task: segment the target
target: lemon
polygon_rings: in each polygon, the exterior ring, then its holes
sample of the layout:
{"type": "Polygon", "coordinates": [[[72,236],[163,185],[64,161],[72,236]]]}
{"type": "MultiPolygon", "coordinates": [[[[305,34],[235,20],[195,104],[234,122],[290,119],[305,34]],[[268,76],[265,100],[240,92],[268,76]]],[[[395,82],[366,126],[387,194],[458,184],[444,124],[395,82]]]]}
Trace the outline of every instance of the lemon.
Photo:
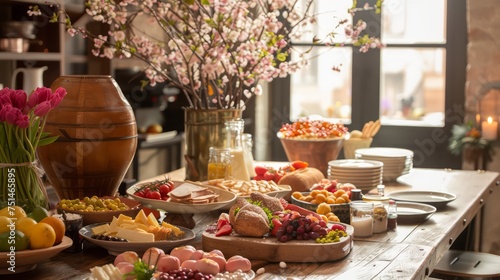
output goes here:
{"type": "Polygon", "coordinates": [[[56,238],[56,234],[53,228],[49,224],[45,223],[38,223],[33,226],[28,235],[30,245],[30,249],[37,249],[48,248],[54,245],[56,238]]]}
{"type": "Polygon", "coordinates": [[[16,229],[22,232],[27,235],[28,235],[31,230],[33,226],[37,224],[37,222],[33,219],[29,217],[25,217],[18,219],[16,222],[16,229]]]}
{"type": "Polygon", "coordinates": [[[0,216],[0,233],[2,233],[10,231],[9,225],[11,225],[11,219],[5,216],[0,216]]]}
{"type": "Polygon", "coordinates": [[[18,219],[22,217],[26,217],[27,215],[25,211],[22,207],[18,206],[7,206],[0,210],[0,216],[5,216],[9,218],[14,218],[18,219]]]}
{"type": "Polygon", "coordinates": [[[13,246],[15,251],[19,251],[24,250],[29,248],[29,240],[27,236],[22,232],[18,230],[14,230],[14,237],[9,239],[11,232],[5,232],[1,234],[0,235],[0,251],[5,252],[11,251],[11,246],[13,246]]]}

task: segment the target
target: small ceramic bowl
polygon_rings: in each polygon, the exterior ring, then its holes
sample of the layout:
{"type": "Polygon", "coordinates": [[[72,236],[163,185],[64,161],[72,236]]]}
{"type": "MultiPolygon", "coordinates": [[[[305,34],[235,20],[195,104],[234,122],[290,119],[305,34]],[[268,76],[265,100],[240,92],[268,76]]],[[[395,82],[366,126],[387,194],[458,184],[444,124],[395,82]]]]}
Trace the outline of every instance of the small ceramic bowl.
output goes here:
{"type": "MultiPolygon", "coordinates": [[[[78,210],[68,210],[62,209],[58,202],[57,207],[57,211],[60,215],[64,212],[69,213],[74,213],[82,215],[83,219],[83,227],[90,224],[101,223],[108,223],[112,221],[113,217],[117,217],[121,214],[134,218],[137,214],[142,208],[142,205],[137,201],[129,198],[119,197],[120,201],[125,204],[130,208],[126,210],[107,211],[101,212],[86,212],[78,210]]],[[[106,196],[100,198],[104,199],[113,199],[117,197],[113,197],[106,196]]]]}
{"type": "MultiPolygon", "coordinates": [[[[350,222],[350,207],[349,203],[344,203],[340,204],[329,204],[330,207],[332,212],[339,218],[340,222],[349,224],[350,222]]],[[[302,208],[316,212],[318,205],[319,204],[315,204],[297,199],[292,196],[291,197],[292,204],[302,207],[302,208]]],[[[302,194],[307,194],[310,192],[305,192],[302,194]]]]}

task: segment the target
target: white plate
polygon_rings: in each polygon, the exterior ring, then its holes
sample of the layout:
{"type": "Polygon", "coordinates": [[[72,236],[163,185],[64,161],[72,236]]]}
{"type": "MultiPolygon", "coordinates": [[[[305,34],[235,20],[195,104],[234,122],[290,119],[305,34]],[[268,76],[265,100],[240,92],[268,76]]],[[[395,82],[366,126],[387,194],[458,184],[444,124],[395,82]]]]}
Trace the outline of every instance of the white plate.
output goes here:
{"type": "Polygon", "coordinates": [[[363,155],[375,157],[386,158],[386,157],[391,158],[395,158],[393,157],[400,158],[413,157],[413,151],[406,149],[397,148],[381,147],[371,147],[373,148],[368,148],[356,149],[355,153],[363,156],[363,155]]]}
{"type": "Polygon", "coordinates": [[[191,230],[183,227],[177,226],[186,233],[181,239],[173,240],[160,241],[150,242],[123,242],[100,240],[92,238],[91,237],[93,234],[91,229],[96,226],[104,224],[103,222],[98,224],[93,224],[83,227],[79,230],[79,234],[86,240],[97,245],[102,247],[108,250],[109,254],[113,255],[117,255],[123,252],[128,251],[134,251],[141,255],[145,252],[148,248],[155,247],[159,248],[163,250],[167,253],[172,249],[180,245],[187,243],[195,238],[195,233],[191,230]]]}
{"type": "Polygon", "coordinates": [[[344,160],[334,160],[327,163],[331,167],[339,168],[344,169],[377,169],[382,167],[383,163],[379,161],[364,160],[356,159],[348,159],[344,160]]]}
{"type": "MultiPolygon", "coordinates": [[[[140,197],[134,194],[136,190],[140,185],[137,184],[127,189],[127,194],[134,199],[138,201],[143,205],[151,208],[164,210],[169,213],[186,214],[191,214],[204,213],[215,210],[221,209],[234,202],[236,198],[235,194],[231,192],[223,190],[219,188],[206,185],[207,188],[213,191],[219,195],[217,202],[202,204],[187,204],[146,198],[140,197]]],[[[186,182],[182,181],[173,181],[176,188],[177,187],[186,182]]]]}
{"type": "Polygon", "coordinates": [[[418,223],[424,221],[430,217],[430,216],[436,212],[436,207],[427,204],[410,202],[397,202],[397,212],[398,214],[397,221],[401,223],[418,223]]]}
{"type": "Polygon", "coordinates": [[[423,203],[439,208],[456,199],[456,195],[450,193],[433,191],[399,191],[395,192],[389,193],[389,197],[394,200],[399,201],[423,203]]]}
{"type": "Polygon", "coordinates": [[[64,236],[62,241],[60,244],[48,248],[32,250],[29,249],[15,252],[15,272],[12,272],[7,269],[11,266],[8,262],[10,258],[7,254],[7,252],[0,252],[0,274],[11,274],[24,272],[32,270],[37,266],[37,264],[48,259],[56,255],[65,249],[71,247],[73,243],[71,238],[64,236]]]}
{"type": "Polygon", "coordinates": [[[368,171],[362,170],[351,170],[353,171],[345,170],[329,169],[327,173],[340,175],[357,176],[379,176],[383,173],[383,169],[373,170],[368,171]]]}

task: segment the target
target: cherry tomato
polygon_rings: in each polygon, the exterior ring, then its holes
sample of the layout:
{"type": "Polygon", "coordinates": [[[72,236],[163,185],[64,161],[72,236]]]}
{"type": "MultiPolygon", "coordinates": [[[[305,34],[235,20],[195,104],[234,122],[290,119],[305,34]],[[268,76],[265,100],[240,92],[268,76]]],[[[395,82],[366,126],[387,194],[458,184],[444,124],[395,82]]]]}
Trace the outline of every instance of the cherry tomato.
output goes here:
{"type": "Polygon", "coordinates": [[[164,183],[170,188],[170,192],[171,191],[175,188],[175,184],[171,181],[168,181],[164,183]]]}
{"type": "Polygon", "coordinates": [[[159,191],[149,191],[146,195],[147,198],[152,199],[159,199],[157,200],[161,199],[161,195],[159,191]]]}
{"type": "Polygon", "coordinates": [[[161,184],[158,189],[159,193],[160,191],[161,197],[167,197],[169,192],[171,191],[171,189],[169,185],[165,184],[161,184]]]}
{"type": "Polygon", "coordinates": [[[145,195],[143,191],[141,190],[142,191],[137,191],[133,194],[138,196],[141,197],[145,197],[145,195]]]}

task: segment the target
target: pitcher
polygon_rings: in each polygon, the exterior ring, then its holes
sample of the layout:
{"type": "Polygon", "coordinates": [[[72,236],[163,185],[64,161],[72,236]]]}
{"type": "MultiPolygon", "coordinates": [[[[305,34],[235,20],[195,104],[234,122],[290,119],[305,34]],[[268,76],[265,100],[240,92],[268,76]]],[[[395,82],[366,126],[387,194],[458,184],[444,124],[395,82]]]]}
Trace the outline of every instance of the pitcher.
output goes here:
{"type": "Polygon", "coordinates": [[[23,73],[23,85],[22,89],[29,94],[38,87],[43,87],[43,72],[49,68],[45,66],[37,68],[19,68],[14,70],[11,84],[13,89],[16,89],[16,78],[18,73],[23,73]]]}

